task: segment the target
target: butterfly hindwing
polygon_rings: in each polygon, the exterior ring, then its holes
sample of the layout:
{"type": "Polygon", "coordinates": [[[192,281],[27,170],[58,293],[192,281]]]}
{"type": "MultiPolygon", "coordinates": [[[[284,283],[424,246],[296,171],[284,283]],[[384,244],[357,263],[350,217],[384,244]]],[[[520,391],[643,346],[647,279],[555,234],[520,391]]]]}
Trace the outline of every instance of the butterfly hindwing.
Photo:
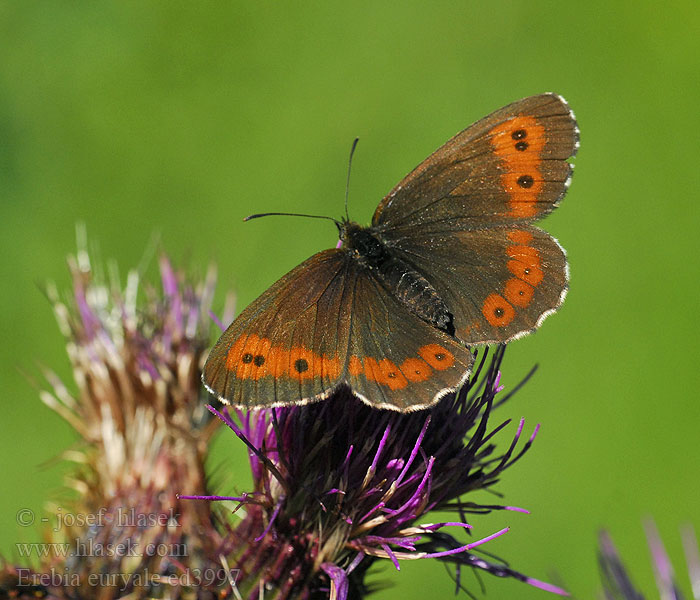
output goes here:
{"type": "Polygon", "coordinates": [[[424,233],[449,230],[461,231],[535,220],[552,210],[565,193],[572,173],[572,167],[566,160],[574,155],[578,146],[578,129],[572,112],[564,100],[556,94],[545,94],[522,99],[495,112],[459,133],[406,176],[380,203],[373,217],[373,227],[394,237],[410,236],[417,227],[424,233]]]}
{"type": "Polygon", "coordinates": [[[535,227],[523,224],[518,227],[501,227],[472,231],[417,234],[393,244],[393,252],[419,271],[429,273],[430,280],[453,314],[454,336],[467,344],[507,341],[530,332],[540,325],[543,318],[558,308],[563,301],[568,286],[568,269],[564,251],[555,239],[545,232],[535,227]]]}

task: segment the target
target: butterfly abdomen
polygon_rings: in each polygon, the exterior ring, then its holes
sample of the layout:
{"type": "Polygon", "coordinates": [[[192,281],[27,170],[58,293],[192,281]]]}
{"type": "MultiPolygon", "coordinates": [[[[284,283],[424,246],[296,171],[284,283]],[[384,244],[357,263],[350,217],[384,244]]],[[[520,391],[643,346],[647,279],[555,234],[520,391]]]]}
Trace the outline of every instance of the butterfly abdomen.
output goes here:
{"type": "Polygon", "coordinates": [[[434,326],[444,330],[452,335],[454,331],[451,314],[446,305],[436,290],[429,281],[409,265],[400,259],[390,255],[376,269],[377,277],[399,300],[418,316],[434,326]]]}
{"type": "Polygon", "coordinates": [[[372,272],[378,281],[411,311],[428,323],[453,335],[452,315],[437,291],[425,277],[409,264],[393,255],[383,242],[370,231],[353,223],[347,223],[341,235],[347,250],[351,251],[357,260],[372,272]]]}

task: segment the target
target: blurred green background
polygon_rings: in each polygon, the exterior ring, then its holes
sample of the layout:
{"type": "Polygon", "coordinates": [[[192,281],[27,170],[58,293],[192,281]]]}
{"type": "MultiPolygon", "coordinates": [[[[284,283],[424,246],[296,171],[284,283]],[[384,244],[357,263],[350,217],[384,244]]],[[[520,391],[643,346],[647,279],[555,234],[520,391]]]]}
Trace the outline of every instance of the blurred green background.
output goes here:
{"type": "MultiPolygon", "coordinates": [[[[64,256],[75,249],[75,222],[83,221],[104,258],[116,258],[123,271],[138,264],[155,231],[176,262],[203,269],[210,260],[219,264],[221,289],[235,289],[242,307],[303,258],[336,243],[336,228],[325,222],[274,218],[243,224],[243,215],[266,210],[291,210],[341,216],[347,157],[352,139],[359,135],[350,191],[351,217],[367,223],[378,201],[408,171],[457,131],[507,102],[550,90],[564,95],[578,115],[582,142],[571,189],[561,208],[543,223],[569,251],[573,282],[564,307],[535,335],[512,344],[506,356],[504,381],[511,386],[536,362],[541,366],[536,376],[497,417],[527,417],[527,432],[540,422],[542,431],[531,453],[505,476],[500,488],[508,503],[530,508],[532,515],[502,514],[472,519],[478,536],[510,524],[511,531],[488,547],[527,575],[565,583],[578,598],[594,598],[599,585],[595,554],[597,529],[608,526],[641,584],[655,596],[641,522],[653,515],[678,570],[684,571],[678,527],[687,521],[700,527],[698,317],[699,269],[700,4],[696,1],[491,2],[248,2],[0,2],[0,250],[2,271],[0,373],[3,391],[0,447],[4,492],[0,498],[0,551],[11,556],[15,541],[40,541],[38,530],[18,527],[14,515],[24,506],[39,511],[48,493],[60,487],[63,470],[50,462],[76,439],[70,428],[42,404],[23,372],[39,378],[39,364],[48,365],[69,381],[70,369],[52,311],[37,284],[51,278],[63,289],[70,287],[64,256]]],[[[382,598],[417,598],[450,596],[454,587],[440,564],[408,563],[398,575],[387,566],[380,576],[396,584],[382,598]]],[[[241,444],[219,439],[213,464],[227,463],[236,481],[247,480],[241,444]]],[[[546,598],[545,592],[485,576],[489,598],[546,598]]],[[[467,573],[463,581],[476,592],[479,584],[467,573]]],[[[506,446],[515,425],[499,438],[506,446]]]]}

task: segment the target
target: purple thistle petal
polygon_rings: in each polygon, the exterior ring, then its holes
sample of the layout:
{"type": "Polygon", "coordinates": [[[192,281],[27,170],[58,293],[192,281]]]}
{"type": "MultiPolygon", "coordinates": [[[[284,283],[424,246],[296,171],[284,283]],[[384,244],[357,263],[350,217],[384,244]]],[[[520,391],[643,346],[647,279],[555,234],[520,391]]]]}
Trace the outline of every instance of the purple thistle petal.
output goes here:
{"type": "Polygon", "coordinates": [[[492,540],[503,535],[511,529],[508,527],[506,527],[488,536],[470,544],[469,545],[469,550],[477,546],[492,540]]]}
{"type": "Polygon", "coordinates": [[[365,546],[370,546],[380,544],[394,544],[404,549],[415,550],[415,544],[421,540],[421,536],[399,537],[388,537],[369,535],[357,540],[357,544],[365,546]]]}
{"type": "Polygon", "coordinates": [[[286,481],[268,457],[260,450],[253,445],[243,432],[230,417],[225,408],[221,413],[210,405],[207,405],[207,409],[216,416],[230,428],[239,439],[245,443],[253,454],[257,457],[276,478],[283,487],[286,486],[286,481]]]}
{"type": "Polygon", "coordinates": [[[387,543],[381,542],[380,546],[385,552],[388,557],[393,563],[396,570],[399,571],[401,570],[400,565],[398,559],[396,555],[390,548],[387,543]]]}
{"type": "Polygon", "coordinates": [[[211,310],[209,312],[208,310],[208,315],[215,324],[222,332],[225,331],[226,327],[216,314],[211,310]]]}
{"type": "Polygon", "coordinates": [[[451,526],[464,528],[471,529],[472,527],[469,523],[455,522],[441,522],[443,523],[425,524],[420,525],[420,529],[427,531],[436,531],[444,527],[451,526]]]}
{"type": "Polygon", "coordinates": [[[160,375],[154,363],[150,360],[148,356],[143,354],[138,357],[138,363],[141,369],[145,370],[150,376],[154,381],[159,379],[160,375]]]}
{"type": "Polygon", "coordinates": [[[376,472],[376,468],[378,463],[379,458],[386,445],[388,437],[391,431],[391,424],[388,424],[384,430],[382,437],[378,445],[372,461],[370,466],[367,471],[367,473],[363,482],[363,487],[367,486],[369,482],[372,478],[376,472]]]}
{"type": "Polygon", "coordinates": [[[364,522],[372,515],[376,512],[385,508],[385,504],[384,502],[380,502],[374,506],[357,521],[358,523],[362,523],[364,522]]]}
{"type": "Polygon", "coordinates": [[[570,594],[564,589],[549,583],[539,580],[532,578],[528,577],[524,579],[525,583],[537,588],[541,589],[544,591],[556,594],[562,596],[570,596],[570,594]]]}
{"type": "Polygon", "coordinates": [[[672,598],[676,597],[674,590],[674,575],[672,566],[666,551],[660,538],[657,528],[651,520],[646,520],[644,525],[647,541],[652,557],[652,562],[658,589],[661,598],[672,598]]]}
{"type": "Polygon", "coordinates": [[[177,494],[177,499],[196,500],[221,501],[233,501],[242,502],[249,501],[251,494],[245,494],[239,497],[233,496],[200,495],[191,495],[177,494]]]}
{"type": "Polygon", "coordinates": [[[363,552],[358,552],[346,570],[346,571],[348,575],[353,572],[366,556],[363,552]]]}
{"type": "MultiPolygon", "coordinates": [[[[402,513],[415,506],[423,500],[422,495],[427,482],[428,482],[431,475],[432,468],[434,464],[434,459],[432,456],[429,460],[424,474],[419,485],[415,489],[412,494],[406,502],[392,513],[396,518],[402,513]]],[[[411,513],[410,518],[414,519],[417,515],[411,513]]]]}
{"type": "Polygon", "coordinates": [[[172,267],[172,265],[165,255],[161,255],[159,263],[161,274],[161,280],[165,297],[172,298],[179,296],[178,291],[177,278],[172,267]]]}
{"type": "Polygon", "coordinates": [[[521,418],[519,422],[518,428],[515,437],[513,441],[513,445],[515,445],[520,437],[522,433],[524,427],[525,419],[521,418]]]}
{"type": "Polygon", "coordinates": [[[492,388],[494,392],[494,393],[498,393],[502,391],[505,387],[500,385],[501,376],[501,372],[499,371],[496,375],[496,376],[492,384],[492,388]]]}
{"type": "Polygon", "coordinates": [[[332,563],[321,563],[321,569],[331,578],[331,590],[329,600],[347,600],[349,587],[349,583],[347,575],[343,569],[332,563]]]}
{"type": "Polygon", "coordinates": [[[496,538],[508,532],[509,528],[508,527],[486,537],[466,545],[446,551],[430,553],[426,553],[422,558],[436,558],[448,556],[465,552],[496,538]]]}
{"type": "Polygon", "coordinates": [[[267,527],[263,531],[258,537],[254,538],[254,541],[258,542],[262,540],[267,534],[270,530],[282,507],[284,502],[284,498],[281,498],[274,510],[269,520],[267,527]]]}
{"type": "Polygon", "coordinates": [[[694,599],[700,599],[700,554],[698,550],[698,545],[696,536],[692,525],[687,525],[681,529],[682,542],[692,589],[694,599]]]}
{"type": "Polygon", "coordinates": [[[101,323],[99,318],[93,311],[85,295],[85,291],[81,283],[76,282],[76,284],[74,289],[76,304],[84,330],[85,335],[88,339],[93,337],[96,331],[101,328],[101,323]]]}
{"type": "Polygon", "coordinates": [[[530,510],[521,507],[509,506],[502,506],[501,509],[504,510],[523,513],[526,514],[530,514],[530,510]]]}
{"type": "Polygon", "coordinates": [[[422,442],[431,419],[430,414],[426,418],[419,435],[412,449],[408,459],[401,472],[396,479],[395,484],[396,486],[400,485],[401,481],[412,464],[419,450],[421,442],[422,442]]]}
{"type": "Polygon", "coordinates": [[[416,556],[416,558],[440,558],[453,555],[460,554],[469,550],[473,546],[470,544],[466,544],[449,550],[437,552],[423,554],[419,556],[416,556]]]}

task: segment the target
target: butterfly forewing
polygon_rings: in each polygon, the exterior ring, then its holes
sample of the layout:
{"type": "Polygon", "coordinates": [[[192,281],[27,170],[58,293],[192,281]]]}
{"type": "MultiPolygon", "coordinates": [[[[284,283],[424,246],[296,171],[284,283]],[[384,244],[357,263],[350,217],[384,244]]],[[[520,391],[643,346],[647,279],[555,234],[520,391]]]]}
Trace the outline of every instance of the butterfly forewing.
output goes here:
{"type": "Polygon", "coordinates": [[[316,254],[286,275],[243,311],[221,337],[211,352],[203,372],[204,383],[220,400],[240,406],[271,406],[307,402],[321,397],[340,382],[347,351],[350,315],[342,311],[353,283],[347,276],[349,257],[343,251],[333,249],[316,254]]]}
{"type": "Polygon", "coordinates": [[[420,228],[424,234],[433,231],[461,231],[536,220],[553,209],[566,191],[573,170],[567,159],[574,155],[578,146],[578,129],[572,112],[562,97],[552,94],[543,94],[518,101],[495,112],[459,133],[412,171],[382,200],[373,217],[373,226],[393,237],[411,236],[415,228],[420,228]]]}

